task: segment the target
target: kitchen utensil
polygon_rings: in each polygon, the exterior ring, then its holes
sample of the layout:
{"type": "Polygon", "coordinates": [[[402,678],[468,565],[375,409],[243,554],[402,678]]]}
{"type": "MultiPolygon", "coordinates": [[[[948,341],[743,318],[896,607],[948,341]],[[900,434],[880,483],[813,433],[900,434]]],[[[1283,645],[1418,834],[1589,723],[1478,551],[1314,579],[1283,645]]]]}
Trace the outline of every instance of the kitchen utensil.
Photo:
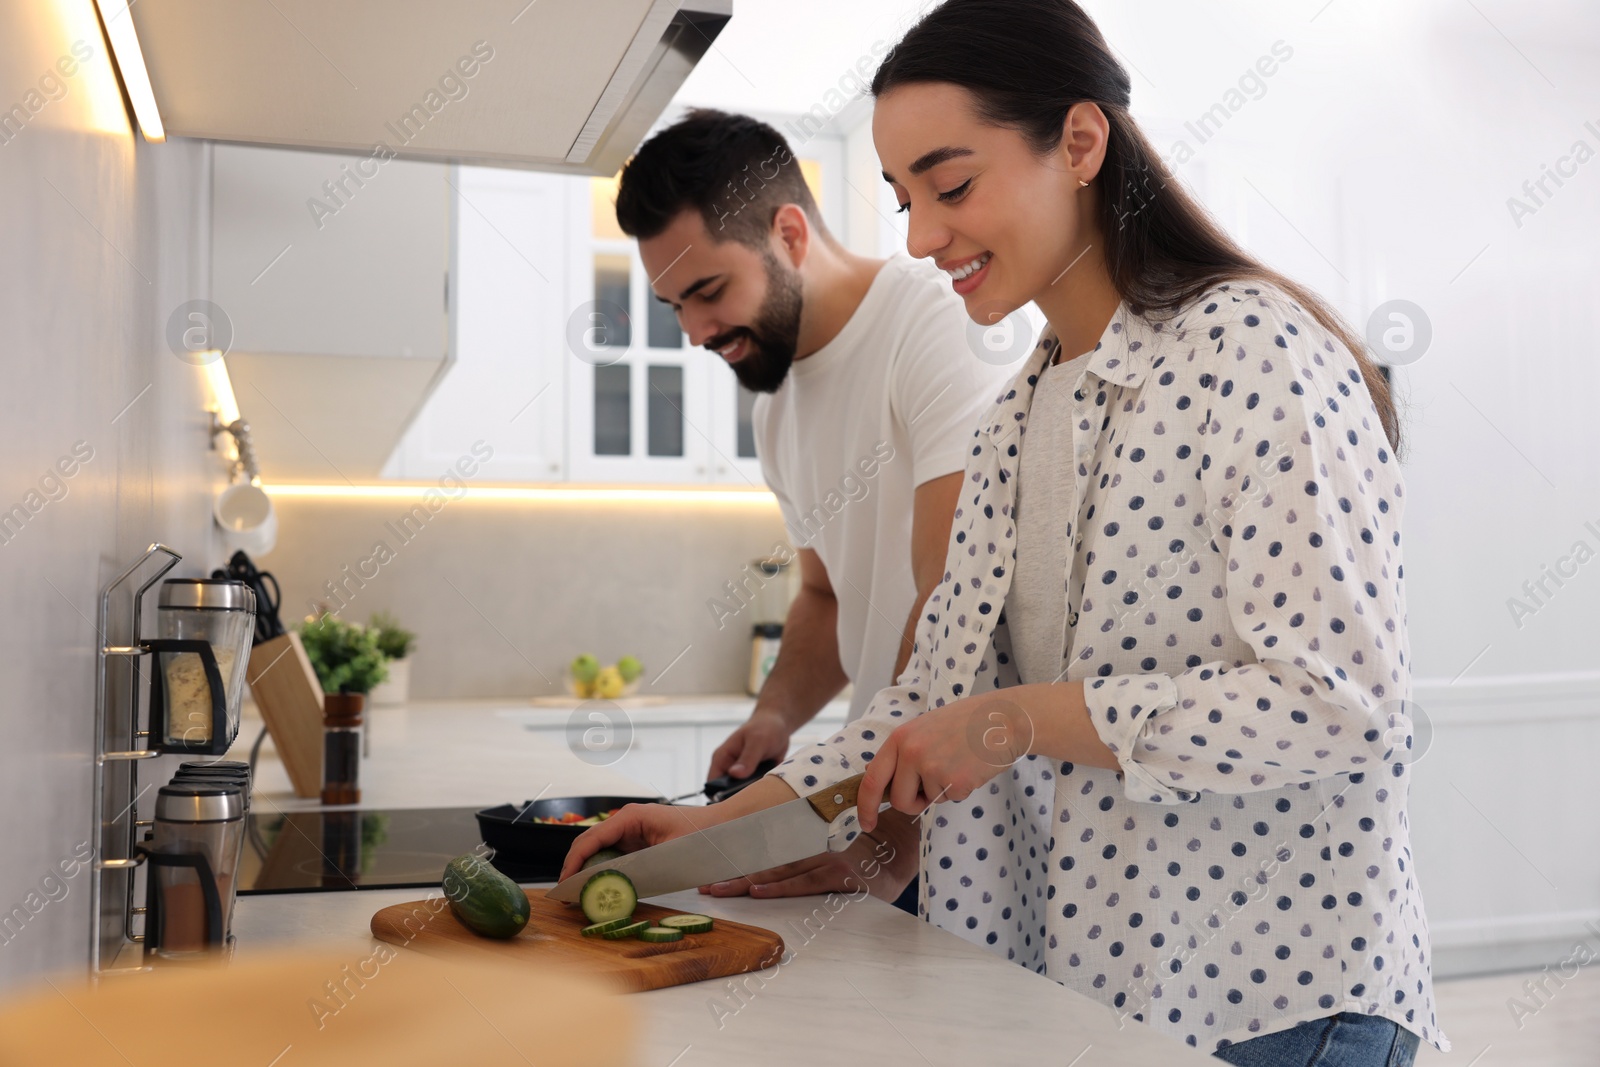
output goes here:
{"type": "Polygon", "coordinates": [[[146,953],[158,959],[184,959],[219,950],[227,939],[235,893],[235,881],[243,839],[243,803],[240,787],[230,782],[176,781],[160,788],[156,802],[151,844],[141,849],[151,870],[147,882],[146,953]]]}
{"type": "Polygon", "coordinates": [[[613,869],[627,875],[642,898],[740,877],[827,852],[828,826],[838,815],[854,807],[862,775],[855,775],[834,785],[786,803],[594,865],[560,882],[547,893],[552,900],[575,902],[588,879],[603,870],[613,869]]]}
{"type": "MultiPolygon", "coordinates": [[[[560,967],[602,977],[624,991],[635,992],[736,975],[778,964],[784,953],[783,939],[772,931],[716,917],[713,931],[689,936],[677,942],[650,944],[631,939],[613,941],[580,935],[587,921],[580,911],[549,899],[542,890],[525,890],[532,913],[527,927],[521,934],[508,940],[488,939],[472,932],[457,921],[440,898],[396,904],[378,911],[371,920],[371,932],[380,940],[434,954],[463,949],[475,950],[473,958],[484,959],[491,955],[531,967],[560,967]]],[[[640,903],[633,914],[638,919],[656,922],[679,911],[640,903]]]]}
{"type": "Polygon", "coordinates": [[[255,595],[245,583],[228,579],[183,579],[163,581],[158,602],[159,638],[144,643],[156,659],[151,673],[150,726],[152,746],[160,751],[219,755],[227,751],[237,736],[255,608],[255,595]]]}
{"type": "Polygon", "coordinates": [[[227,578],[243,582],[251,587],[257,599],[257,613],[255,643],[259,644],[284,635],[286,631],[279,616],[279,609],[281,605],[281,591],[276,579],[270,572],[259,571],[246,553],[242,550],[234,552],[226,569],[220,568],[213,571],[212,578],[227,578]]]}
{"type": "Polygon", "coordinates": [[[707,781],[702,789],[668,799],[666,803],[675,803],[700,795],[706,796],[709,802],[714,803],[724,800],[755,782],[777,766],[777,761],[769,759],[761,762],[753,775],[743,778],[734,778],[730,775],[723,775],[707,781]]]}

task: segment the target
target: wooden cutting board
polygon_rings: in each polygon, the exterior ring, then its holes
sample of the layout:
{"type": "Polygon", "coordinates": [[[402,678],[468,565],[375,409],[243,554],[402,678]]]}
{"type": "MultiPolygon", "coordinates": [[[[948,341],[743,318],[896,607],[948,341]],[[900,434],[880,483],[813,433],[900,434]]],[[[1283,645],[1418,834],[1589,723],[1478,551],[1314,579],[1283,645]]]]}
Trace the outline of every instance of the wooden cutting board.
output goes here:
{"type": "MultiPolygon", "coordinates": [[[[623,991],[636,992],[734,975],[776,965],[784,954],[783,940],[773,931],[717,918],[712,932],[686,935],[678,942],[650,943],[636,939],[608,940],[580,935],[587,922],[579,908],[546,899],[544,890],[524,890],[532,907],[529,925],[515,938],[501,941],[476,934],[457,921],[442,896],[390,906],[375,913],[370,930],[379,940],[428,952],[475,949],[508,961],[524,960],[544,966],[568,966],[605,979],[623,991]]],[[[682,912],[642,903],[635,908],[634,919],[655,921],[682,912]]]]}

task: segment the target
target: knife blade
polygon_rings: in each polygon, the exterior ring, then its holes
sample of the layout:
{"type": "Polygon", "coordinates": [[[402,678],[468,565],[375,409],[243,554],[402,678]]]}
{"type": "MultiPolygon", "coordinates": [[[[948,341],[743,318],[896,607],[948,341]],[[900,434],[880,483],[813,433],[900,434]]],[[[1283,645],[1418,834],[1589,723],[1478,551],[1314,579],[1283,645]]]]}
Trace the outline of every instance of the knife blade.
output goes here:
{"type": "Polygon", "coordinates": [[[562,881],[547,892],[548,899],[576,903],[584,883],[602,871],[615,870],[629,877],[640,899],[752,874],[826,852],[830,824],[840,813],[856,806],[856,795],[863,776],[859,774],[806,796],[592,866],[562,881]]]}

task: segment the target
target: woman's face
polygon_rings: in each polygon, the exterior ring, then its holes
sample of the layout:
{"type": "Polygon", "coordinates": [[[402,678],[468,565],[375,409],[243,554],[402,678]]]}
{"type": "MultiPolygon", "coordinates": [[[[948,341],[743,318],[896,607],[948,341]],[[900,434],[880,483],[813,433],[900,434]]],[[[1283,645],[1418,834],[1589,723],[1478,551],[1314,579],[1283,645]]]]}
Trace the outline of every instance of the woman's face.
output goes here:
{"type": "Polygon", "coordinates": [[[987,326],[1039,296],[1064,275],[1089,243],[1091,190],[1079,187],[1079,176],[1091,180],[1103,156],[1103,140],[1085,155],[1082,140],[1069,134],[1058,149],[1043,157],[1036,155],[1020,132],[980,122],[972,94],[955,84],[910,83],[890,90],[877,99],[872,130],[884,173],[908,218],[907,251],[916,258],[930,257],[948,273],[972,320],[987,326]]]}

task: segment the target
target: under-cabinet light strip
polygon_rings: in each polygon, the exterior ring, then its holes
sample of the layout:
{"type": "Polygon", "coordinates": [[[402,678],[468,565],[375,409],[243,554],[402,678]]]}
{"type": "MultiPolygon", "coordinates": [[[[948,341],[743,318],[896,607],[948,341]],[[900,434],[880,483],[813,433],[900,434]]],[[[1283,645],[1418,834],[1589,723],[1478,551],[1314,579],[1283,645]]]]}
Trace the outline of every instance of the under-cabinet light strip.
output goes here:
{"type": "Polygon", "coordinates": [[[151,81],[134,25],[129,0],[96,0],[117,66],[143,136],[148,142],[164,142],[165,133],[156,102],[151,81]]]}
{"type": "Polygon", "coordinates": [[[268,484],[263,486],[269,496],[278,498],[415,500],[430,490],[451,499],[524,502],[605,502],[726,505],[764,507],[776,507],[776,498],[771,492],[734,489],[497,486],[442,486],[436,483],[346,485],[268,484]]]}

